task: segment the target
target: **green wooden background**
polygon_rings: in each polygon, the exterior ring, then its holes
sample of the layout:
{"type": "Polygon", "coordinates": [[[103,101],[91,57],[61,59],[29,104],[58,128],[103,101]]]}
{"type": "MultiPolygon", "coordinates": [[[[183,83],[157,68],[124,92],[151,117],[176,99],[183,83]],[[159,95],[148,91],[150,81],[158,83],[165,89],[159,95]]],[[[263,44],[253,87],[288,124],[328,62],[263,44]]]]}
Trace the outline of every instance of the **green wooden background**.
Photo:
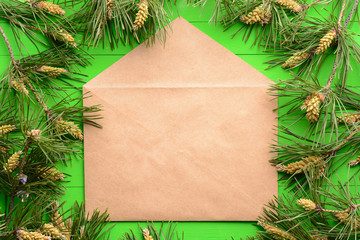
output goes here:
{"type": "MultiPolygon", "coordinates": [[[[221,25],[208,24],[208,21],[212,14],[213,6],[211,3],[205,8],[201,10],[187,5],[184,0],[179,0],[173,10],[172,19],[180,16],[188,21],[203,32],[212,38],[275,82],[279,79],[288,79],[292,76],[280,67],[276,67],[269,70],[264,70],[267,66],[264,62],[270,59],[271,54],[264,53],[261,48],[255,47],[251,48],[253,38],[250,38],[249,43],[245,44],[242,40],[243,32],[241,32],[232,39],[231,37],[238,29],[241,25],[239,24],[226,31],[221,25]]],[[[248,235],[254,235],[259,228],[255,226],[255,222],[179,222],[177,225],[177,230],[185,233],[185,239],[203,240],[239,238],[248,235]]],[[[60,166],[60,170],[70,175],[66,178],[69,182],[65,183],[67,192],[63,200],[67,201],[66,206],[70,206],[75,200],[84,201],[84,163],[82,158],[72,160],[71,166],[66,167],[60,166]]],[[[88,75],[85,80],[88,81],[103,71],[130,51],[133,48],[121,46],[121,47],[113,51],[109,49],[103,49],[100,47],[96,49],[85,49],[95,58],[91,61],[92,65],[86,68],[81,69],[81,73],[88,75]]],[[[138,222],[117,222],[111,233],[111,238],[116,239],[131,228],[138,231],[138,222]]],[[[4,42],[0,39],[0,72],[4,72],[9,63],[10,59],[4,42]]],[[[335,184],[339,178],[345,181],[350,176],[354,174],[357,168],[349,169],[345,163],[339,170],[333,181],[335,184]]],[[[353,70],[349,75],[349,85],[356,86],[360,86],[360,68],[357,64],[352,64],[353,70]]],[[[332,66],[331,56],[326,66],[321,70],[320,77],[321,82],[326,82],[332,66]]],[[[0,19],[0,24],[8,35],[14,47],[16,46],[9,25],[4,21],[0,19]]],[[[298,133],[302,133],[309,124],[305,121],[291,129],[298,133]]],[[[279,181],[279,194],[286,194],[284,181],[279,181]]],[[[358,22],[351,27],[355,32],[360,33],[358,22]]],[[[36,53],[35,47],[29,47],[29,53],[36,53]]],[[[32,46],[28,40],[24,39],[24,43],[28,46],[32,46]]],[[[280,104],[289,99],[278,99],[280,104]]],[[[15,49],[15,56],[19,56],[19,52],[15,49]]],[[[68,94],[75,90],[67,89],[68,94]]],[[[355,185],[352,185],[353,191],[355,191],[355,185]]],[[[282,124],[289,124],[285,122],[282,124]]]]}

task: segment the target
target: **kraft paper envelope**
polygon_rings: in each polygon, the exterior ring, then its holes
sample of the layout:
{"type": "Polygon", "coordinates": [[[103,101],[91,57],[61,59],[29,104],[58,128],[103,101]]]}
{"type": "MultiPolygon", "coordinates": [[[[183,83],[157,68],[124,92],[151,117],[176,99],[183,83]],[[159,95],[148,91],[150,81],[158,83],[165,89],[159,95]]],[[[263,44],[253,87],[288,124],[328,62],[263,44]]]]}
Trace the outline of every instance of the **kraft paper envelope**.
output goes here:
{"type": "Polygon", "coordinates": [[[277,106],[265,93],[270,80],[256,70],[180,17],[172,23],[173,32],[167,40],[166,45],[157,44],[151,48],[141,45],[115,63],[84,86],[84,92],[90,91],[94,97],[84,99],[84,105],[102,104],[104,107],[103,118],[100,122],[104,129],[85,126],[85,197],[87,210],[109,210],[113,221],[173,220],[178,221],[255,221],[262,208],[277,192],[277,174],[275,169],[267,163],[270,158],[269,145],[273,138],[272,126],[276,124],[276,114],[271,111],[277,106]]]}

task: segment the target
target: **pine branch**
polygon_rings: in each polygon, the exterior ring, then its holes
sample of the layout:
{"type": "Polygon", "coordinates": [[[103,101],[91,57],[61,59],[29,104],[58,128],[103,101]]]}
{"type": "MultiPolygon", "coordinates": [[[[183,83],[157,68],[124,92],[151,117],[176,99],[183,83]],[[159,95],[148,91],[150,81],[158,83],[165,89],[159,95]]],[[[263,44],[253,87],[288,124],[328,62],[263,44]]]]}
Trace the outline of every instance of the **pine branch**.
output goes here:
{"type": "Polygon", "coordinates": [[[44,110],[46,114],[50,119],[51,115],[51,114],[48,108],[44,102],[43,102],[35,89],[27,78],[22,72],[19,68],[20,68],[20,66],[18,62],[15,59],[14,55],[13,50],[9,41],[1,26],[0,27],[0,32],[4,39],[6,43],[11,59],[12,63],[13,63],[15,68],[17,68],[17,69],[22,76],[22,78],[20,78],[20,80],[23,84],[24,81],[29,87],[35,97],[36,101],[41,105],[44,110]]]}
{"type": "Polygon", "coordinates": [[[317,206],[316,209],[317,211],[331,213],[346,213],[350,211],[355,210],[359,207],[360,207],[360,204],[354,205],[354,204],[352,205],[348,208],[344,210],[333,210],[327,209],[317,206]]]}
{"type": "Polygon", "coordinates": [[[39,103],[45,112],[46,116],[50,119],[52,116],[52,114],[45,103],[43,101],[38,94],[36,90],[32,85],[30,81],[26,78],[26,75],[25,77],[24,75],[23,80],[28,86],[35,97],[37,102],[39,103]]]}
{"type": "Polygon", "coordinates": [[[343,17],[344,12],[346,4],[346,0],[343,0],[343,2],[340,14],[338,20],[338,25],[340,26],[341,25],[341,21],[343,17]]]}

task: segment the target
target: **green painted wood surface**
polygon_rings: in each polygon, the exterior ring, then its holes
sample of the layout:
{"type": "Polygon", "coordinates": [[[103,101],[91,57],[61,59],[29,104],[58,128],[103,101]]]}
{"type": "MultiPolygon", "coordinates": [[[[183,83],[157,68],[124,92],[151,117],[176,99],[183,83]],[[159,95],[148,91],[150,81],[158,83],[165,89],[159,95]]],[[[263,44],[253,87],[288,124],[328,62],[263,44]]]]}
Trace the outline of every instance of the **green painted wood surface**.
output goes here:
{"type": "MultiPolygon", "coordinates": [[[[175,18],[179,15],[191,23],[196,27],[225,47],[275,82],[279,79],[287,79],[292,78],[290,74],[279,67],[268,70],[264,70],[267,66],[264,62],[270,59],[270,54],[263,53],[261,48],[256,47],[251,48],[252,38],[246,45],[242,40],[242,33],[240,33],[232,39],[231,37],[236,31],[240,24],[224,32],[224,28],[220,25],[209,24],[208,21],[212,14],[212,8],[211,4],[202,10],[187,5],[184,0],[178,1],[172,17],[175,18]]],[[[177,230],[181,232],[184,231],[185,239],[203,240],[239,238],[248,235],[254,235],[258,229],[254,224],[256,222],[179,222],[177,230]]],[[[60,170],[68,174],[65,185],[68,190],[63,200],[68,202],[64,206],[70,206],[75,200],[84,201],[84,165],[83,158],[73,159],[68,167],[59,166],[60,170]]],[[[99,48],[93,49],[85,49],[95,58],[91,60],[92,66],[81,69],[81,73],[88,75],[86,81],[90,80],[133,49],[128,46],[123,46],[113,51],[106,49],[99,48]]],[[[131,228],[137,230],[138,226],[138,222],[116,222],[110,238],[115,239],[131,228]]],[[[4,72],[9,63],[9,56],[5,44],[0,41],[0,72],[4,72]]],[[[349,85],[353,86],[352,89],[360,85],[360,66],[353,64],[353,70],[349,75],[349,85]]],[[[333,181],[336,183],[338,178],[344,180],[355,173],[357,169],[350,169],[345,165],[339,168],[338,172],[333,181]]],[[[326,82],[328,76],[332,66],[331,60],[327,64],[321,71],[320,76],[321,82],[326,82]]],[[[14,42],[11,32],[10,26],[4,21],[0,19],[0,23],[9,37],[11,42],[14,42]]],[[[36,53],[37,51],[30,42],[24,39],[24,42],[28,48],[29,53],[36,53]]],[[[286,193],[284,185],[286,181],[279,181],[279,195],[286,193]]],[[[300,127],[292,128],[295,132],[302,133],[306,127],[306,121],[300,127]]],[[[354,24],[352,28],[355,32],[360,33],[359,24],[354,24]]],[[[0,197],[0,205],[4,206],[5,200],[0,197]]],[[[279,105],[289,99],[279,99],[279,105]]],[[[15,56],[19,56],[19,51],[15,49],[15,56]]],[[[69,94],[75,90],[67,88],[69,94]]],[[[79,156],[83,156],[82,149],[79,156]]],[[[40,47],[41,51],[47,48],[40,47]]],[[[81,88],[81,83],[77,85],[81,88]]],[[[356,182],[360,182],[358,178],[356,182]]]]}

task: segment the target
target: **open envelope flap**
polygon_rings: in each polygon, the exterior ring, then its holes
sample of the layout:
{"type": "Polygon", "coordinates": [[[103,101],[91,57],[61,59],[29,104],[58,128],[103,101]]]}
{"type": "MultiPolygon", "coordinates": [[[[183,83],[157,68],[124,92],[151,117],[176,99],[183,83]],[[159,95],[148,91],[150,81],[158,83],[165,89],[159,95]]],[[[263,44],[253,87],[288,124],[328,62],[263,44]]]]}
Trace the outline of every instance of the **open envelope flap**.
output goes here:
{"type": "Polygon", "coordinates": [[[172,26],[173,32],[169,34],[165,46],[158,42],[153,47],[146,47],[144,43],[137,47],[129,53],[93,79],[83,86],[90,88],[99,87],[182,87],[200,86],[203,87],[226,86],[232,87],[237,86],[263,86],[268,85],[271,81],[266,77],[237,56],[222,46],[182,18],[178,18],[172,22],[172,26]]]}

